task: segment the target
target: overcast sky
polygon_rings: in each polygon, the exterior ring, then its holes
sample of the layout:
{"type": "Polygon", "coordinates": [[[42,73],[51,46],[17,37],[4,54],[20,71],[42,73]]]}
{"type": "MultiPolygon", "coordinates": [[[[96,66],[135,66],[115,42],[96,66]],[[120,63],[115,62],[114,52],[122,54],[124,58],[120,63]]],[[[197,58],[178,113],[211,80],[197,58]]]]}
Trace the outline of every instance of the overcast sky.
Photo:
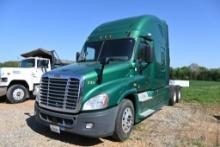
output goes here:
{"type": "Polygon", "coordinates": [[[162,19],[166,20],[169,26],[171,57],[171,66],[177,67],[191,64],[192,63],[197,63],[209,68],[220,67],[220,0],[165,0],[0,0],[0,62],[11,60],[21,59],[20,54],[27,51],[37,48],[43,48],[56,50],[61,58],[65,59],[74,60],[75,52],[81,50],[86,38],[96,26],[107,21],[133,16],[148,14],[155,15],[162,19]]]}

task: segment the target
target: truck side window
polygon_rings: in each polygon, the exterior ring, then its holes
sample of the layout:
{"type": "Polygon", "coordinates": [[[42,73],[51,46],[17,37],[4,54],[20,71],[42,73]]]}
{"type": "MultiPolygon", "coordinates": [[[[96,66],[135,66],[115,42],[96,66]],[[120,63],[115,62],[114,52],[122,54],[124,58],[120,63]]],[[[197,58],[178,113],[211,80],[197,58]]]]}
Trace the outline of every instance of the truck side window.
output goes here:
{"type": "Polygon", "coordinates": [[[48,68],[48,62],[49,64],[48,60],[38,60],[37,63],[37,67],[40,68],[45,67],[43,68],[48,68]]]}
{"type": "Polygon", "coordinates": [[[95,60],[95,48],[89,47],[87,47],[86,52],[86,59],[89,60],[93,60],[91,61],[95,60]]]}

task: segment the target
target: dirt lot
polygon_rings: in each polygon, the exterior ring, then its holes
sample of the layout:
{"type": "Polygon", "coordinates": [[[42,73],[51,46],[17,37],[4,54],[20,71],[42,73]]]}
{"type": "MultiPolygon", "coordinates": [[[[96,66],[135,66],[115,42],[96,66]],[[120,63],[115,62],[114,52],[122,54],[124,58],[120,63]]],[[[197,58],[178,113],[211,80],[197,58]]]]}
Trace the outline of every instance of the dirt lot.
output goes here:
{"type": "Polygon", "coordinates": [[[131,135],[130,139],[123,143],[118,143],[113,141],[109,138],[101,139],[95,139],[87,138],[67,133],[63,133],[60,135],[50,132],[49,129],[36,123],[34,119],[33,112],[34,100],[29,100],[24,103],[14,105],[8,104],[1,100],[0,103],[0,146],[6,147],[11,146],[11,147],[16,146],[28,147],[41,146],[89,146],[150,146],[199,146],[220,146],[220,108],[214,107],[209,108],[194,104],[178,104],[173,107],[166,106],[164,108],[140,123],[136,125],[131,135]]]}

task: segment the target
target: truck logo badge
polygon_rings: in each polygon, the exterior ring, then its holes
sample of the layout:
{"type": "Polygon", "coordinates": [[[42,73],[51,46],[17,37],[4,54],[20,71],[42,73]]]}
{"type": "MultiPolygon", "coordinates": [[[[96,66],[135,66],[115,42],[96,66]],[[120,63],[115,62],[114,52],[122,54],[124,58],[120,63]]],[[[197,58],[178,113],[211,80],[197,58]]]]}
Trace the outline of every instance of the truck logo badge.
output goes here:
{"type": "Polygon", "coordinates": [[[153,98],[152,96],[148,96],[150,95],[146,92],[143,92],[138,94],[138,98],[140,102],[144,102],[149,100],[153,98]]]}
{"type": "Polygon", "coordinates": [[[20,74],[20,71],[12,71],[13,74],[20,74]]]}
{"type": "Polygon", "coordinates": [[[88,83],[87,81],[88,85],[92,85],[96,83],[95,81],[88,81],[88,83]]]}

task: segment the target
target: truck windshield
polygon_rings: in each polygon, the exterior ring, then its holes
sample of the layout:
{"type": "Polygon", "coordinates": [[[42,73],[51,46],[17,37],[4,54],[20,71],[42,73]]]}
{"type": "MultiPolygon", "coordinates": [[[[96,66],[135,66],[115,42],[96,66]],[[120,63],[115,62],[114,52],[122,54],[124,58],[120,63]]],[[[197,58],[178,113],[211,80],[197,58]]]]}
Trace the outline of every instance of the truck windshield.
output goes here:
{"type": "Polygon", "coordinates": [[[104,58],[109,58],[113,57],[116,59],[124,59],[128,60],[131,58],[135,42],[134,39],[128,38],[124,39],[118,39],[101,41],[93,42],[86,42],[79,58],[79,62],[99,61],[104,58]]]}
{"type": "Polygon", "coordinates": [[[26,60],[22,60],[20,64],[20,67],[25,68],[31,68],[35,66],[35,59],[24,59],[26,60]]]}

